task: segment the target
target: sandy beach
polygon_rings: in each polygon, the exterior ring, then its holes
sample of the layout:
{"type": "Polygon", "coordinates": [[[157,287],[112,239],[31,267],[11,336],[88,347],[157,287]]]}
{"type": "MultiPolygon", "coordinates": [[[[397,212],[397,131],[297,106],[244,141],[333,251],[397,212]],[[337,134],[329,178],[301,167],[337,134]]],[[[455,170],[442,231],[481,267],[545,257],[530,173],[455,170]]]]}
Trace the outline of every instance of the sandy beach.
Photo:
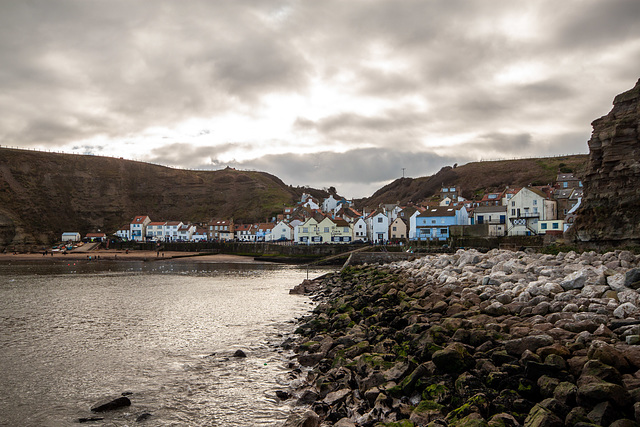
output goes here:
{"type": "Polygon", "coordinates": [[[0,263],[7,262],[21,261],[48,262],[58,262],[61,260],[88,260],[90,256],[92,261],[99,261],[103,260],[118,261],[148,261],[165,260],[170,259],[175,262],[198,262],[221,263],[258,263],[251,257],[220,254],[206,254],[186,252],[168,251],[158,253],[154,251],[135,251],[113,250],[99,250],[88,252],[76,252],[72,251],[68,252],[64,255],[59,252],[49,252],[45,255],[42,253],[0,253],[0,263]]]}

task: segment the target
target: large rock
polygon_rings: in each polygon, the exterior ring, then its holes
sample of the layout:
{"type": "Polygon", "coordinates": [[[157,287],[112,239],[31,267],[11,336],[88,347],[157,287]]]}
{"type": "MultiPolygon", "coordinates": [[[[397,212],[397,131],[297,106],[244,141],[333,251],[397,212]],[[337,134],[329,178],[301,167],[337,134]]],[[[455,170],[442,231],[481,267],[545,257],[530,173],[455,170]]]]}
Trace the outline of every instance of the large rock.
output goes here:
{"type": "Polygon", "coordinates": [[[122,396],[115,399],[108,400],[99,402],[92,406],[91,409],[92,412],[104,412],[118,409],[132,405],[130,399],[125,396],[122,396]]]}
{"type": "Polygon", "coordinates": [[[576,236],[583,241],[600,241],[637,242],[640,238],[640,223],[634,213],[640,211],[640,199],[638,191],[640,187],[640,152],[637,148],[640,143],[640,79],[634,88],[615,97],[612,111],[592,123],[593,131],[588,144],[590,152],[588,168],[583,178],[584,188],[584,196],[579,214],[572,228],[576,236]]]}

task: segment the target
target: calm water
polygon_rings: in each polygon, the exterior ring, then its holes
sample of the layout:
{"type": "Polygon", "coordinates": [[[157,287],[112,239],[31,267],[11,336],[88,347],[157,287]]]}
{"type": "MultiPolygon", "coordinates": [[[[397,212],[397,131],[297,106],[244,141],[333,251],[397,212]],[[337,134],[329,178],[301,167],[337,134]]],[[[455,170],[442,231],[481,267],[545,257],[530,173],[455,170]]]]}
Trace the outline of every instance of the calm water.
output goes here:
{"type": "MultiPolygon", "coordinates": [[[[307,271],[294,267],[251,264],[197,264],[161,262],[137,263],[82,262],[75,265],[0,265],[0,426],[64,426],[73,424],[80,418],[98,416],[106,419],[86,425],[132,426],[141,413],[150,413],[151,417],[141,425],[236,426],[274,425],[286,418],[289,407],[275,398],[274,391],[287,385],[287,355],[275,347],[295,328],[292,319],[307,312],[313,307],[307,297],[289,295],[287,291],[307,277],[307,271]],[[123,392],[131,392],[132,407],[104,414],[92,414],[89,409],[96,401],[117,397],[123,392]],[[245,359],[228,357],[237,349],[243,349],[249,356],[245,359]]],[[[311,270],[309,276],[318,276],[327,270],[311,270]]]]}

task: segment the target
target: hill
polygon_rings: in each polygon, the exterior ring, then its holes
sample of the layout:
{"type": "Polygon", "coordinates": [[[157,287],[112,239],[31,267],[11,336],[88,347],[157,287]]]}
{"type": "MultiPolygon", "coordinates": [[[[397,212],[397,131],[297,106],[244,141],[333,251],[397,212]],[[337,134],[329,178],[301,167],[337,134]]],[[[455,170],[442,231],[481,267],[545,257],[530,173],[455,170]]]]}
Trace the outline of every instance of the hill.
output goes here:
{"type": "Polygon", "coordinates": [[[440,191],[441,186],[459,186],[462,192],[462,196],[469,199],[480,196],[486,192],[502,191],[506,186],[519,187],[530,185],[540,185],[553,184],[558,173],[562,172],[567,173],[573,172],[580,176],[584,173],[588,160],[588,154],[568,156],[496,161],[475,162],[455,167],[444,167],[437,173],[431,176],[418,178],[400,178],[376,191],[371,197],[358,200],[356,205],[361,206],[375,207],[381,203],[396,203],[405,204],[409,202],[418,202],[428,199],[440,191]]]}
{"type": "Polygon", "coordinates": [[[203,223],[213,218],[232,218],[239,222],[264,221],[281,212],[283,207],[292,205],[305,192],[323,198],[329,195],[324,191],[288,186],[275,176],[263,172],[241,171],[229,168],[216,171],[198,171],[174,169],[140,162],[97,156],[52,153],[0,148],[0,250],[6,245],[19,245],[46,244],[57,239],[65,231],[78,231],[84,233],[94,231],[113,232],[137,215],[146,214],[154,220],[178,220],[203,223]]]}

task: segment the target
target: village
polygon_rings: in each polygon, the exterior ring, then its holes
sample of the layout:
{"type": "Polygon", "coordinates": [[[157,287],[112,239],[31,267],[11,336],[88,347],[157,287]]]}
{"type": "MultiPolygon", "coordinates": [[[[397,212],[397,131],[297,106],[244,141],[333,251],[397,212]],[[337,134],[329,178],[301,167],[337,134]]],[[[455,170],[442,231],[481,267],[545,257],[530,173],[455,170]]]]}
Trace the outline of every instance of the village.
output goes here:
{"type": "MultiPolygon", "coordinates": [[[[211,241],[278,242],[297,244],[401,243],[415,241],[435,241],[446,242],[453,235],[471,235],[479,237],[561,235],[571,227],[583,196],[582,181],[572,173],[559,173],[553,186],[506,187],[502,192],[484,194],[476,200],[467,200],[461,196],[460,186],[443,186],[439,193],[427,201],[403,206],[399,204],[383,204],[373,208],[357,210],[351,201],[329,197],[321,201],[307,194],[303,195],[296,206],[286,208],[270,222],[245,224],[234,223],[233,219],[213,219],[206,223],[193,224],[175,220],[154,221],[147,215],[136,216],[131,222],[112,234],[123,241],[148,242],[194,242],[211,241]]],[[[100,241],[108,238],[106,233],[92,233],[82,236],[77,232],[67,232],[62,234],[62,241],[100,241]]]]}

